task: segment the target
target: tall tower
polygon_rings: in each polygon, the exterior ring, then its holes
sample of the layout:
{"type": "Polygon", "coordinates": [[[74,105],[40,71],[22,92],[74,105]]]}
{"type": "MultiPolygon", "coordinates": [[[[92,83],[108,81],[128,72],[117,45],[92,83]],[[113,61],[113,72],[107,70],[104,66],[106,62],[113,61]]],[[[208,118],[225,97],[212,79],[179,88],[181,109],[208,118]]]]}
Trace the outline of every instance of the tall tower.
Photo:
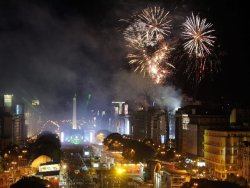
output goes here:
{"type": "Polygon", "coordinates": [[[72,125],[72,129],[77,129],[77,125],[76,114],[76,93],[75,96],[73,98],[73,114],[72,125]]]}

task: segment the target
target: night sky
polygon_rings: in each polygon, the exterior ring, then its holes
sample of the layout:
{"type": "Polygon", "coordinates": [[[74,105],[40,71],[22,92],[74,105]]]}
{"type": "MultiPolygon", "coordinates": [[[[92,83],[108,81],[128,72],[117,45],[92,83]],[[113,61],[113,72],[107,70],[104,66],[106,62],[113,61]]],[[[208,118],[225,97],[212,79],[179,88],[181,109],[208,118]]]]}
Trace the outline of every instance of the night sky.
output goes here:
{"type": "Polygon", "coordinates": [[[80,113],[87,109],[96,108],[103,109],[110,105],[112,100],[138,100],[147,87],[146,81],[128,68],[126,56],[126,51],[122,35],[122,25],[119,19],[127,19],[133,12],[145,8],[150,5],[158,5],[168,10],[175,20],[181,22],[193,12],[198,13],[212,23],[217,38],[216,43],[217,52],[221,63],[219,72],[211,78],[206,78],[194,89],[192,83],[187,82],[185,78],[177,78],[173,81],[160,86],[162,92],[173,98],[179,98],[184,94],[192,96],[195,92],[195,98],[210,101],[218,101],[222,100],[235,104],[249,104],[249,63],[249,32],[247,28],[249,9],[243,0],[234,1],[228,0],[213,1],[189,0],[163,0],[159,1],[153,0],[111,0],[95,1],[73,0],[1,0],[0,5],[0,94],[11,93],[19,100],[23,101],[38,98],[45,112],[54,117],[71,117],[72,97],[77,93],[80,113]],[[91,93],[90,101],[86,100],[91,93]]]}

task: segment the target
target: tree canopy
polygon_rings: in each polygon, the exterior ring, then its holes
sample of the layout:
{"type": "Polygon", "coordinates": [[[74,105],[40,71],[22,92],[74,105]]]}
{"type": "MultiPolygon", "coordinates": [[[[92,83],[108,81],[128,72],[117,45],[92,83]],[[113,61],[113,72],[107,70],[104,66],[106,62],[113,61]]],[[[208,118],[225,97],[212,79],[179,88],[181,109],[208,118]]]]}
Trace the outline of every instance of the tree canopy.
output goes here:
{"type": "Polygon", "coordinates": [[[122,156],[128,160],[135,162],[143,162],[153,158],[155,155],[155,150],[150,145],[150,144],[133,139],[126,138],[122,138],[124,137],[118,133],[112,133],[105,138],[103,143],[110,149],[108,150],[118,150],[122,151],[122,156]]]}
{"type": "Polygon", "coordinates": [[[36,158],[41,155],[46,155],[52,158],[53,161],[60,161],[61,155],[61,144],[58,135],[54,133],[49,132],[45,131],[47,132],[42,132],[42,133],[38,135],[37,139],[33,142],[28,144],[28,149],[30,156],[30,161],[32,161],[36,158]]]}
{"type": "Polygon", "coordinates": [[[29,177],[23,177],[18,181],[10,186],[10,188],[48,188],[46,187],[54,188],[54,185],[50,182],[47,180],[46,180],[33,176],[29,177]]]}

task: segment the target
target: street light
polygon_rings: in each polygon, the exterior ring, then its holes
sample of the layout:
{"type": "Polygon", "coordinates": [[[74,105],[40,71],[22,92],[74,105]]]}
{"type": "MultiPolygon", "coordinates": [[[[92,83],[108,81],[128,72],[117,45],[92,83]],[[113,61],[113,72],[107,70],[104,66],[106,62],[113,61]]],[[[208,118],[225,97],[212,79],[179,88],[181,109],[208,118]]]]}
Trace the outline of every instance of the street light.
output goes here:
{"type": "Polygon", "coordinates": [[[65,163],[63,166],[64,171],[66,168],[67,170],[67,165],[65,163]]]}
{"type": "Polygon", "coordinates": [[[125,171],[126,170],[120,167],[119,166],[116,170],[117,174],[120,175],[124,173],[125,171]]]}
{"type": "Polygon", "coordinates": [[[198,187],[198,183],[194,183],[193,185],[194,187],[198,187]]]}
{"type": "Polygon", "coordinates": [[[118,175],[117,178],[118,176],[118,180],[119,188],[120,188],[121,180],[121,176],[127,171],[125,169],[121,167],[117,167],[116,170],[116,174],[118,175]]]}

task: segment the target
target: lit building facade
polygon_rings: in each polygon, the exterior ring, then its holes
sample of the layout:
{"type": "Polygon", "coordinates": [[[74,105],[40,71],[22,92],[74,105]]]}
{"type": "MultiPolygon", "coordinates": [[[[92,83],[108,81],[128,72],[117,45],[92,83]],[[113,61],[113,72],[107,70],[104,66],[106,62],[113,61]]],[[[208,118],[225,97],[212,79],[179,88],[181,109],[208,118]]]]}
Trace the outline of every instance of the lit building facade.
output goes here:
{"type": "Polygon", "coordinates": [[[230,123],[231,125],[242,126],[249,126],[250,124],[250,109],[248,108],[236,108],[232,109],[230,116],[230,123]]]}
{"type": "Polygon", "coordinates": [[[176,169],[172,167],[172,164],[168,163],[170,164],[161,164],[161,167],[159,171],[158,172],[154,172],[154,188],[181,188],[184,183],[190,181],[190,176],[186,170],[182,169],[176,169]]]}
{"type": "Polygon", "coordinates": [[[227,175],[232,173],[236,175],[238,174],[241,167],[240,156],[240,143],[243,141],[250,141],[250,130],[240,130],[229,128],[222,130],[205,130],[204,135],[204,159],[208,168],[213,176],[218,179],[222,179],[223,180],[227,178],[227,175]]]}
{"type": "Polygon", "coordinates": [[[24,104],[16,103],[14,100],[14,95],[10,94],[6,94],[6,95],[1,96],[0,113],[0,148],[4,148],[5,147],[9,144],[11,143],[15,144],[22,145],[27,137],[27,128],[25,124],[24,104]]]}
{"type": "Polygon", "coordinates": [[[140,111],[135,111],[131,113],[131,131],[133,138],[138,139],[143,139],[148,137],[150,136],[149,132],[150,133],[149,129],[146,127],[149,127],[149,125],[148,125],[150,121],[149,120],[150,117],[147,116],[147,111],[143,110],[138,110],[140,111]]]}
{"type": "Polygon", "coordinates": [[[13,133],[13,95],[11,94],[5,94],[0,97],[1,104],[0,105],[0,149],[1,149],[7,146],[8,144],[13,142],[12,131],[13,133]]]}
{"type": "Polygon", "coordinates": [[[239,172],[240,176],[241,176],[246,179],[249,185],[250,185],[250,141],[243,141],[240,146],[240,165],[241,167],[239,172]]]}
{"type": "Polygon", "coordinates": [[[7,113],[12,113],[12,109],[13,105],[12,107],[13,101],[13,94],[5,94],[4,97],[4,112],[7,113]]]}
{"type": "Polygon", "coordinates": [[[171,139],[175,139],[175,113],[176,109],[170,109],[172,110],[167,110],[167,138],[166,138],[167,140],[171,139]]]}
{"type": "Polygon", "coordinates": [[[155,108],[152,107],[147,110],[141,109],[143,110],[134,111],[131,115],[131,120],[132,134],[133,138],[138,139],[152,139],[155,143],[162,144],[166,142],[167,136],[167,130],[166,128],[167,124],[167,120],[166,113],[164,110],[155,108]]]}
{"type": "Polygon", "coordinates": [[[211,107],[199,105],[190,105],[177,110],[175,116],[175,132],[176,148],[178,152],[182,152],[201,157],[203,156],[203,152],[204,132],[206,129],[217,128],[227,126],[229,126],[229,113],[222,110],[218,107],[211,107]]]}
{"type": "Polygon", "coordinates": [[[124,102],[116,101],[114,101],[112,102],[113,106],[113,112],[112,125],[110,129],[111,132],[116,132],[120,134],[130,135],[131,133],[130,118],[128,110],[128,104],[124,102]]]}
{"type": "Polygon", "coordinates": [[[166,114],[164,110],[160,110],[160,109],[156,111],[152,115],[151,124],[150,129],[151,127],[150,133],[150,137],[154,142],[162,144],[166,142],[167,133],[166,126],[167,125],[166,120],[166,114]]]}
{"type": "Polygon", "coordinates": [[[25,139],[27,138],[27,128],[25,124],[24,106],[23,104],[17,104],[16,107],[16,111],[14,115],[13,116],[13,133],[12,131],[13,137],[13,141],[15,144],[22,145],[25,143],[25,139]]]}
{"type": "Polygon", "coordinates": [[[185,182],[189,182],[190,180],[190,175],[186,172],[184,171],[186,170],[176,170],[175,172],[173,171],[164,171],[164,174],[166,178],[166,182],[165,186],[162,187],[177,188],[181,188],[182,186],[185,182]]]}
{"type": "Polygon", "coordinates": [[[31,137],[40,133],[42,126],[42,114],[40,105],[40,101],[37,99],[33,99],[35,100],[27,101],[25,113],[25,123],[27,126],[28,131],[27,136],[30,137],[31,137]]]}

